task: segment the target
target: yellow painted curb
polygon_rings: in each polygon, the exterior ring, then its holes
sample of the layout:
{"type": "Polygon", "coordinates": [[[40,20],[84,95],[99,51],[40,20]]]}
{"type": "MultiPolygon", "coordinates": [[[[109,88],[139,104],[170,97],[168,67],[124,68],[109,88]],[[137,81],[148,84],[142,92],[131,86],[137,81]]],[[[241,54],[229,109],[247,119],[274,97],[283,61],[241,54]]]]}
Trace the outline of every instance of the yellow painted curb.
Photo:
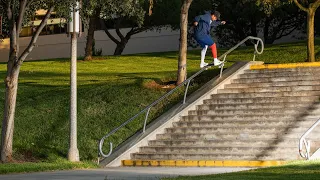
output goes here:
{"type": "Polygon", "coordinates": [[[307,67],[320,67],[320,62],[309,62],[305,63],[295,63],[279,64],[271,64],[255,65],[251,65],[250,68],[251,70],[268,69],[273,69],[290,68],[307,67]]]}
{"type": "Polygon", "coordinates": [[[274,166],[286,164],[286,161],[235,161],[229,160],[223,161],[203,160],[123,160],[122,162],[122,166],[144,166],[155,167],[164,166],[185,167],[259,167],[274,166]]]}

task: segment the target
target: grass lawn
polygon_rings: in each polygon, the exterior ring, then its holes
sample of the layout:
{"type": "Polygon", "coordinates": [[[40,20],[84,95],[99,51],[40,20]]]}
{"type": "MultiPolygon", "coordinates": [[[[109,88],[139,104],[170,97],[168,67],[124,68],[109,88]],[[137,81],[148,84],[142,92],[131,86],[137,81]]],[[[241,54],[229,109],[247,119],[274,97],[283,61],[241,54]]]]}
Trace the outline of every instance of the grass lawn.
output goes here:
{"type": "Polygon", "coordinates": [[[93,162],[86,162],[72,163],[66,160],[62,159],[58,160],[53,161],[55,162],[39,162],[35,163],[29,162],[19,163],[1,164],[0,167],[0,174],[16,173],[33,172],[40,172],[58,170],[66,170],[79,169],[98,168],[98,166],[97,165],[92,163],[93,162]]]}
{"type": "Polygon", "coordinates": [[[263,168],[245,171],[232,173],[218,174],[214,175],[196,176],[183,177],[173,178],[165,178],[162,180],[314,180],[319,179],[320,173],[320,161],[297,161],[299,162],[294,162],[287,165],[275,167],[263,168]]]}
{"type": "MultiPolygon", "coordinates": [[[[97,143],[100,138],[121,124],[171,89],[162,88],[168,81],[175,81],[176,75],[178,52],[168,52],[166,53],[156,53],[120,56],[101,57],[97,60],[89,61],[79,61],[78,66],[78,146],[81,160],[96,160],[98,153],[97,143]]],[[[35,162],[41,161],[52,162],[67,156],[69,131],[69,67],[70,63],[68,59],[51,60],[26,62],[22,65],[19,81],[19,85],[16,112],[13,151],[15,159],[20,162],[30,161],[35,162]]],[[[304,62],[306,55],[305,43],[297,43],[277,45],[267,47],[263,55],[258,56],[256,60],[260,60],[269,63],[304,62]]],[[[116,146],[142,127],[144,114],[139,119],[130,123],[109,139],[116,146]]],[[[151,110],[150,119],[158,116],[169,107],[179,101],[183,94],[181,90],[151,110]]],[[[228,62],[226,68],[239,60],[252,60],[253,54],[253,47],[248,48],[244,47],[234,52],[227,58],[228,62]]],[[[200,50],[193,50],[188,53],[188,72],[189,76],[199,70],[200,50]]],[[[191,90],[194,90],[219,73],[219,69],[212,68],[195,80],[191,90]]],[[[0,115],[2,118],[5,91],[4,84],[0,83],[0,115]]],[[[0,64],[0,77],[4,80],[6,72],[6,64],[0,64]]],[[[318,53],[318,61],[320,56],[320,42],[318,38],[316,49],[318,53]]],[[[106,140],[106,153],[108,150],[108,140],[106,140]]],[[[6,166],[0,163],[0,169],[6,166]]],[[[206,59],[210,59],[210,51],[206,59]]],[[[220,55],[225,50],[220,50],[220,55]]]]}

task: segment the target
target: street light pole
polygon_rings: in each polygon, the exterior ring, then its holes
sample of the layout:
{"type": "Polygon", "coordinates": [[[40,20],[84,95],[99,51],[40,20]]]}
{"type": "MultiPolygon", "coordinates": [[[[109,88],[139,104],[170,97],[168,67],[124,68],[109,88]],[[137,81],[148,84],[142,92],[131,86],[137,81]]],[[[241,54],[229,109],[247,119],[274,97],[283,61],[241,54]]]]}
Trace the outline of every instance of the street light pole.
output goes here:
{"type": "Polygon", "coordinates": [[[78,29],[79,25],[79,13],[78,11],[79,3],[75,1],[77,5],[77,6],[72,8],[72,19],[71,26],[69,23],[69,30],[71,34],[71,54],[70,75],[70,87],[71,85],[70,92],[70,136],[69,143],[68,160],[72,162],[76,162],[80,160],[79,157],[79,151],[77,147],[77,32],[79,33],[78,29]]]}

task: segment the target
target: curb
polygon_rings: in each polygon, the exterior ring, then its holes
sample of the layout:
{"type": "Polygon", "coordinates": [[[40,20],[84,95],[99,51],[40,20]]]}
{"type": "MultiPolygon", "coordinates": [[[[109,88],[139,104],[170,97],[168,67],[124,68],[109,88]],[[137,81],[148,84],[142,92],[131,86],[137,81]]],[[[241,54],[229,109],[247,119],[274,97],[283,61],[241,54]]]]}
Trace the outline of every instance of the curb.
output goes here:
{"type": "Polygon", "coordinates": [[[320,62],[307,62],[305,63],[294,63],[278,64],[272,64],[256,65],[252,65],[250,66],[250,70],[254,70],[267,69],[275,69],[290,68],[307,67],[320,67],[320,62]]]}
{"type": "Polygon", "coordinates": [[[286,161],[236,161],[228,160],[224,161],[204,160],[123,160],[122,162],[122,166],[127,166],[138,167],[136,166],[147,167],[145,166],[152,167],[166,166],[175,167],[262,167],[275,166],[282,165],[286,164],[286,161]]]}

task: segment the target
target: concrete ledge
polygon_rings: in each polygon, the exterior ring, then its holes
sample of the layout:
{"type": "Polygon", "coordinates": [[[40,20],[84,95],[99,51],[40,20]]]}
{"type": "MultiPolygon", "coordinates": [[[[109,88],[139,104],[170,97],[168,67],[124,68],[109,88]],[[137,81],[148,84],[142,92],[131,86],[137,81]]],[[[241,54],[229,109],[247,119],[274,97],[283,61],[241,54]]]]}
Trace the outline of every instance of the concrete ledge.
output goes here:
{"type": "Polygon", "coordinates": [[[164,166],[175,167],[262,167],[275,166],[282,165],[286,164],[286,161],[272,161],[274,160],[266,161],[236,161],[228,160],[224,161],[222,160],[218,161],[210,160],[123,160],[122,162],[122,166],[134,166],[132,167],[141,166],[157,167],[161,166],[166,167],[164,166]]]}
{"type": "Polygon", "coordinates": [[[307,67],[320,67],[320,62],[308,62],[304,63],[294,63],[278,64],[271,64],[255,65],[251,65],[250,68],[251,70],[268,69],[273,69],[290,68],[307,67]]]}

